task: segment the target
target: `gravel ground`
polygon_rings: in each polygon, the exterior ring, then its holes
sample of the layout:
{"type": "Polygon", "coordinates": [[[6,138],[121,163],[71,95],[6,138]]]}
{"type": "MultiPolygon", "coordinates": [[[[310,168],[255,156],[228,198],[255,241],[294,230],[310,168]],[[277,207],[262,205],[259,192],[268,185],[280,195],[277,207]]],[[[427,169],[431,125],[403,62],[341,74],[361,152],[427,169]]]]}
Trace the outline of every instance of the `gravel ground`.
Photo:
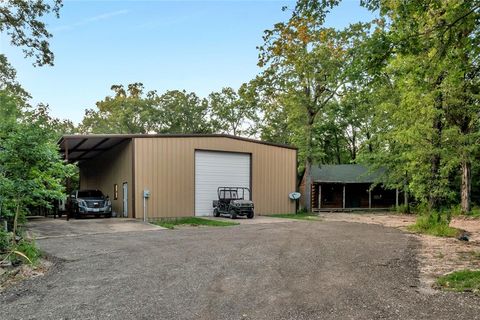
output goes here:
{"type": "Polygon", "coordinates": [[[340,222],[299,221],[285,223],[248,225],[220,228],[208,228],[112,233],[60,238],[46,238],[37,242],[57,262],[47,275],[24,282],[0,294],[0,319],[7,319],[455,319],[480,319],[480,298],[470,294],[459,294],[421,289],[415,253],[420,244],[417,239],[398,230],[377,225],[340,222]]]}

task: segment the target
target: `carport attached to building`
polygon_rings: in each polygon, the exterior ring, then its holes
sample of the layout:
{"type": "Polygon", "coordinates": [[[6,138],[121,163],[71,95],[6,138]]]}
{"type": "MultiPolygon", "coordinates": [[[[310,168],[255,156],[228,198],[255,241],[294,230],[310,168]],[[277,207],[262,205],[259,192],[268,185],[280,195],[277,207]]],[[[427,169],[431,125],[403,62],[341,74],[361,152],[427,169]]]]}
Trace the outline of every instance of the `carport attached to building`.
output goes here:
{"type": "Polygon", "coordinates": [[[226,135],[66,135],[60,141],[60,148],[65,158],[72,162],[78,162],[80,170],[80,189],[100,189],[112,199],[113,210],[119,215],[142,218],[144,210],[144,190],[150,191],[150,196],[145,202],[148,218],[212,215],[212,200],[216,199],[216,189],[221,186],[231,186],[248,187],[251,191],[250,197],[254,201],[256,214],[286,213],[295,211],[295,203],[288,198],[289,193],[295,191],[296,181],[296,162],[297,150],[292,147],[226,135]]]}

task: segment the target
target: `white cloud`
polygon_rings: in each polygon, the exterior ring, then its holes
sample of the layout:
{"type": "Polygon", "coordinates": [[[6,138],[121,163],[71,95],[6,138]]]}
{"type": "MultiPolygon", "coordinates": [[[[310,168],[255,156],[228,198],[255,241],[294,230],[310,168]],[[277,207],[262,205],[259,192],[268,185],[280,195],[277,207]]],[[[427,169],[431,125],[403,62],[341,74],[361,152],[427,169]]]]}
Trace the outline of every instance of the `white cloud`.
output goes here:
{"type": "Polygon", "coordinates": [[[125,9],[121,10],[119,10],[97,15],[69,25],[67,25],[56,27],[51,29],[52,32],[56,32],[70,30],[75,28],[76,27],[83,26],[92,23],[104,20],[107,20],[117,16],[127,14],[129,11],[125,9]]]}

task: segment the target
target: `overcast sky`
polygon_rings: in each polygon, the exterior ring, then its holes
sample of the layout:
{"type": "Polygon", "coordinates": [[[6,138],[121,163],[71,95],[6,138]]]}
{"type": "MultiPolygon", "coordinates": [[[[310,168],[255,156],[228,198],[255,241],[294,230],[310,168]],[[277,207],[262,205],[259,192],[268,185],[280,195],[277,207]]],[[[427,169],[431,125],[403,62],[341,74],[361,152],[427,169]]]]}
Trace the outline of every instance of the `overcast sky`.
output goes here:
{"type": "MultiPolygon", "coordinates": [[[[87,1],[70,1],[66,0],[59,19],[47,17],[48,28],[54,36],[51,40],[51,48],[55,55],[55,66],[32,67],[33,59],[25,59],[20,49],[11,47],[8,39],[2,33],[0,41],[0,51],[5,54],[18,72],[18,80],[33,97],[32,103],[49,103],[53,116],[70,119],[76,123],[80,122],[86,108],[94,108],[95,102],[111,94],[110,89],[111,84],[125,84],[142,81],[147,90],[156,90],[160,93],[170,89],[184,89],[204,96],[225,86],[237,88],[254,77],[259,71],[256,65],[258,53],[255,47],[262,44],[262,35],[264,30],[272,27],[274,23],[288,19],[288,12],[282,12],[281,7],[285,5],[292,7],[295,3],[290,1],[87,1]]],[[[342,28],[353,22],[370,20],[373,15],[358,5],[359,0],[344,0],[341,6],[334,10],[327,21],[327,25],[342,28]]]]}

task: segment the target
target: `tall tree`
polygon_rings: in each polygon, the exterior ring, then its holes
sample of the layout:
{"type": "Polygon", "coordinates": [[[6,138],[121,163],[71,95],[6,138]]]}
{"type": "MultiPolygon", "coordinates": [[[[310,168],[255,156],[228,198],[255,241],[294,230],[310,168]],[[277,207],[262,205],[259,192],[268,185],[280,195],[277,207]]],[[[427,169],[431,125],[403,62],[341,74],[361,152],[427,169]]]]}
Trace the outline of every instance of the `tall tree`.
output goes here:
{"type": "Polygon", "coordinates": [[[74,169],[71,165],[67,165],[61,160],[56,143],[54,131],[49,129],[45,119],[45,109],[33,109],[26,112],[22,112],[19,99],[5,91],[0,91],[0,187],[1,215],[13,222],[14,236],[20,217],[27,213],[29,206],[43,206],[50,207],[54,199],[63,199],[64,187],[62,183],[65,177],[74,173],[74,169]]]}
{"type": "Polygon", "coordinates": [[[435,210],[452,197],[448,179],[456,165],[454,159],[463,159],[461,164],[464,180],[462,184],[463,204],[464,211],[469,211],[469,188],[471,184],[470,165],[473,157],[474,141],[471,134],[475,132],[478,115],[478,101],[474,98],[477,85],[475,81],[478,70],[478,54],[479,14],[480,4],[476,1],[442,1],[438,0],[422,1],[383,1],[371,0],[363,3],[371,9],[379,9],[382,16],[382,24],[384,61],[389,65],[383,70],[390,75],[399,94],[397,104],[390,108],[392,123],[392,131],[396,132],[396,143],[406,146],[411,170],[409,171],[411,188],[419,199],[427,201],[431,209],[435,210]]]}
{"type": "Polygon", "coordinates": [[[277,23],[272,30],[265,30],[264,43],[260,48],[259,65],[264,69],[262,76],[270,87],[269,91],[300,121],[299,136],[305,138],[297,144],[300,148],[300,157],[304,160],[305,166],[307,210],[310,210],[310,193],[312,181],[311,174],[311,167],[317,151],[314,147],[315,142],[313,130],[316,119],[337,96],[348,80],[348,68],[353,60],[352,50],[362,32],[362,26],[357,25],[343,31],[338,31],[332,28],[327,28],[323,26],[327,12],[339,1],[299,1],[292,14],[291,18],[285,23],[277,23]]]}
{"type": "Polygon", "coordinates": [[[21,47],[26,57],[34,57],[35,61],[34,65],[42,66],[46,64],[53,65],[54,55],[50,48],[48,40],[53,36],[48,31],[45,23],[41,19],[47,14],[52,13],[58,17],[60,9],[62,5],[62,0],[54,0],[50,1],[38,0],[5,0],[0,3],[0,32],[3,32],[10,37],[12,45],[21,47]]]}
{"type": "Polygon", "coordinates": [[[193,92],[188,93],[184,90],[174,90],[166,92],[156,99],[154,115],[155,123],[154,130],[159,133],[186,133],[190,134],[201,133],[211,133],[212,129],[207,117],[208,111],[208,101],[199,97],[193,92]]]}
{"type": "Polygon", "coordinates": [[[209,95],[210,110],[213,124],[216,130],[224,133],[228,133],[236,136],[241,135],[251,135],[253,132],[255,122],[258,121],[255,104],[249,98],[249,93],[247,85],[244,83],[237,93],[233,88],[228,87],[224,88],[219,92],[214,92],[209,95]]]}
{"type": "Polygon", "coordinates": [[[103,100],[96,103],[98,110],[91,109],[87,109],[83,120],[79,127],[79,131],[83,133],[148,133],[152,131],[154,127],[154,107],[158,98],[155,91],[144,93],[144,88],[142,83],[134,83],[128,85],[126,89],[123,85],[112,85],[111,89],[114,93],[114,96],[108,96],[103,100]]]}

